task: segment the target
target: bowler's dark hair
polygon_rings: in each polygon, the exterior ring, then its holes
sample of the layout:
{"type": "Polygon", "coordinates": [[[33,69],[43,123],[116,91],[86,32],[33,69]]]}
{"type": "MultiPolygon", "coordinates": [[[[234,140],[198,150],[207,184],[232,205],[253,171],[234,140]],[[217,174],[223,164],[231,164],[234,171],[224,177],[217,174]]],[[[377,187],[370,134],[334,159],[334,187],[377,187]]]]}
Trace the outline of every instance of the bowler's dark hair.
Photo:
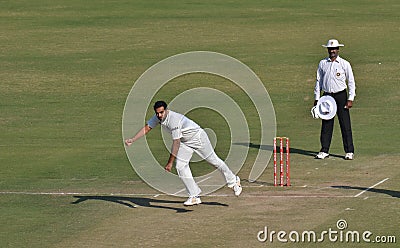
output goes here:
{"type": "Polygon", "coordinates": [[[154,108],[153,106],[154,110],[155,110],[160,107],[164,107],[164,109],[167,109],[167,103],[163,101],[158,101],[154,104],[154,108]]]}

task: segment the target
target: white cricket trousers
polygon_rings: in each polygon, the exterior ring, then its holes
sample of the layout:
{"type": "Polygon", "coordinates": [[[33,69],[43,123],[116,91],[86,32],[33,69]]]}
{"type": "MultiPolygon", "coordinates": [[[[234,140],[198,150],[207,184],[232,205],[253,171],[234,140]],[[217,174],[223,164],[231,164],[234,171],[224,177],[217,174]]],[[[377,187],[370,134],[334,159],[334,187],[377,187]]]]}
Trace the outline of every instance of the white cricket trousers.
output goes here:
{"type": "Polygon", "coordinates": [[[205,160],[212,165],[221,172],[224,176],[227,184],[230,185],[234,184],[236,181],[236,177],[223,160],[220,159],[215,152],[209,139],[206,132],[203,130],[201,130],[188,141],[181,142],[180,145],[176,160],[176,167],[178,175],[184,184],[189,196],[196,196],[200,194],[201,190],[193,178],[189,165],[190,159],[195,151],[201,158],[205,160]]]}

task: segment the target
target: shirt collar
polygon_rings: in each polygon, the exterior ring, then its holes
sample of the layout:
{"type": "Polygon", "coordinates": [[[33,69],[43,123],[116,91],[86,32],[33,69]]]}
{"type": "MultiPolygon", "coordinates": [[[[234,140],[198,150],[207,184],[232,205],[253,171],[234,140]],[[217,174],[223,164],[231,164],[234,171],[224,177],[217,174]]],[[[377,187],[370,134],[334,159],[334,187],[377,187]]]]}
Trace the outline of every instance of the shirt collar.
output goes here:
{"type": "MultiPolygon", "coordinates": [[[[337,56],[336,60],[334,62],[340,63],[339,62],[340,58],[341,60],[340,56],[337,56]]],[[[328,57],[325,59],[329,62],[332,62],[330,58],[328,57]]]]}

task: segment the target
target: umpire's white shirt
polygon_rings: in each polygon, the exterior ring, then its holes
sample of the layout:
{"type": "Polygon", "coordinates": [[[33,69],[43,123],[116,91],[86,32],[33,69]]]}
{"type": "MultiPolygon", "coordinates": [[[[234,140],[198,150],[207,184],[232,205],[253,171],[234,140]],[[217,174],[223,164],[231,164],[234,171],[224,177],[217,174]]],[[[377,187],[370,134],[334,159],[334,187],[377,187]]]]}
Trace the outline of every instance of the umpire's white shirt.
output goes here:
{"type": "Polygon", "coordinates": [[[167,132],[171,133],[172,139],[179,139],[184,143],[189,141],[201,130],[202,130],[200,126],[185,116],[179,113],[173,112],[175,111],[168,110],[167,117],[161,122],[155,114],[147,123],[150,128],[155,128],[159,123],[167,132]]]}
{"type": "Polygon", "coordinates": [[[329,93],[336,93],[344,90],[347,88],[346,81],[347,81],[349,91],[348,94],[348,100],[354,101],[355,94],[355,82],[353,73],[352,68],[349,62],[342,58],[338,56],[335,61],[331,61],[329,57],[324,59],[319,62],[317,73],[316,83],[314,91],[315,100],[319,100],[321,91],[329,93]]]}

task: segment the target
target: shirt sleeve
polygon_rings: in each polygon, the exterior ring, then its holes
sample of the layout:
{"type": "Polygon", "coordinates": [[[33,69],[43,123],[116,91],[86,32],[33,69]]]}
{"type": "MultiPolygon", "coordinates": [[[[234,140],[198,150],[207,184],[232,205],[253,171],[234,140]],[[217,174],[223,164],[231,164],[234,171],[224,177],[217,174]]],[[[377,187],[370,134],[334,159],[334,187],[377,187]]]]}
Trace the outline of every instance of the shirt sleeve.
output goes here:
{"type": "Polygon", "coordinates": [[[152,129],[156,127],[160,122],[156,115],[154,115],[147,121],[147,125],[151,128],[152,128],[152,129]]]}
{"type": "Polygon", "coordinates": [[[314,90],[314,99],[318,101],[320,99],[321,91],[320,93],[321,89],[321,62],[320,62],[317,70],[316,77],[316,82],[314,90]]]}
{"type": "Polygon", "coordinates": [[[356,89],[354,76],[353,73],[352,68],[350,64],[351,63],[346,63],[346,78],[348,85],[349,92],[348,99],[348,100],[353,101],[356,95],[355,90],[356,89]]]}
{"type": "Polygon", "coordinates": [[[182,133],[180,129],[176,129],[172,131],[171,134],[173,140],[179,139],[182,138],[182,133]]]}

